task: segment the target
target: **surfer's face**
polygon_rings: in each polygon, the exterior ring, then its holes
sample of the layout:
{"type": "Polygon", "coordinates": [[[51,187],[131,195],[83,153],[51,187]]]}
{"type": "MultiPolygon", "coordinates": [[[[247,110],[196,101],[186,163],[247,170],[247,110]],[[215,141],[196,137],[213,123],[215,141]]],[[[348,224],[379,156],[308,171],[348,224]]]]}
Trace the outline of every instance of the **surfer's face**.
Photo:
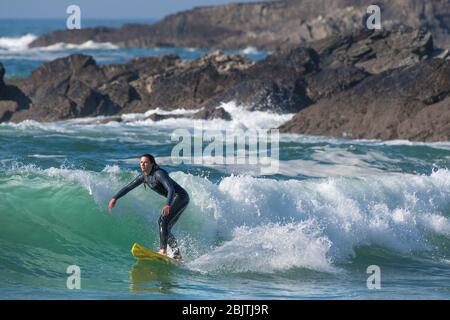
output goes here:
{"type": "Polygon", "coordinates": [[[152,165],[147,157],[141,157],[140,162],[140,166],[142,171],[148,174],[151,171],[152,165]]]}

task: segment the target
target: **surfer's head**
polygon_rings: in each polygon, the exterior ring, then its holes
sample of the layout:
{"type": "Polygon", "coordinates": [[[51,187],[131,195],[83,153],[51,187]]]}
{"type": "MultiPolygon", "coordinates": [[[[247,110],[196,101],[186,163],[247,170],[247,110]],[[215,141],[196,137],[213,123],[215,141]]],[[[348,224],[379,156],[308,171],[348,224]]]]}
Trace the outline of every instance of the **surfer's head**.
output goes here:
{"type": "Polygon", "coordinates": [[[156,164],[153,155],[147,154],[142,154],[140,158],[140,164],[141,170],[147,174],[149,174],[155,164],[156,164]]]}

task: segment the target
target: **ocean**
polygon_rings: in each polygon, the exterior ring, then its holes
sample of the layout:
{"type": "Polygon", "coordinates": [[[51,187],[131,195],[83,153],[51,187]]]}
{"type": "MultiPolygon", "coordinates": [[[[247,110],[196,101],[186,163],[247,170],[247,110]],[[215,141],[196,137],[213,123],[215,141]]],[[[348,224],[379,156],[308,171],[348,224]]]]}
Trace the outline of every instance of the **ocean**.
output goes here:
{"type": "MultiPolygon", "coordinates": [[[[59,30],[66,28],[66,21],[62,19],[0,19],[0,60],[4,65],[6,70],[5,79],[25,78],[35,69],[44,63],[62,57],[77,53],[81,53],[93,56],[98,64],[105,64],[124,63],[135,57],[157,56],[168,54],[176,54],[182,59],[196,59],[212,51],[206,48],[173,48],[169,47],[147,48],[120,48],[111,43],[98,43],[90,41],[78,45],[74,44],[58,43],[47,47],[29,48],[28,45],[39,36],[48,32],[59,30]]],[[[106,20],[82,19],[82,28],[87,28],[99,26],[110,27],[119,27],[126,23],[134,23],[147,24],[157,22],[152,20],[106,20]]],[[[268,53],[259,51],[255,48],[249,47],[242,50],[223,50],[224,53],[233,54],[242,54],[255,62],[266,57],[268,53]]]]}
{"type": "MultiPolygon", "coordinates": [[[[194,130],[200,124],[189,119],[144,120],[149,113],[124,115],[122,122],[101,123],[103,117],[43,123],[28,120],[17,124],[0,123],[0,299],[306,299],[450,299],[450,142],[426,143],[403,141],[358,140],[287,134],[280,134],[278,145],[279,158],[278,169],[272,173],[262,172],[257,164],[218,164],[205,161],[174,164],[171,155],[179,141],[172,138],[177,129],[192,133],[194,141],[201,138],[194,130]],[[135,241],[156,250],[159,246],[158,219],[165,199],[154,192],[138,187],[119,200],[110,214],[107,209],[110,198],[139,173],[139,154],[153,153],[158,163],[190,194],[191,202],[174,227],[185,262],[181,267],[146,261],[136,261],[129,251],[135,241]],[[68,267],[76,265],[80,271],[80,289],[70,289],[68,267]]],[[[0,20],[0,61],[5,65],[7,79],[25,77],[44,62],[76,52],[91,53],[99,63],[122,63],[134,57],[175,53],[186,59],[193,59],[206,53],[207,49],[185,48],[120,49],[110,44],[87,43],[82,45],[58,44],[48,48],[28,49],[28,44],[39,34],[64,27],[64,21],[48,20],[0,20]]],[[[219,129],[237,135],[251,129],[267,130],[279,126],[294,115],[247,111],[232,102],[221,106],[232,115],[233,121],[215,120],[200,122],[204,131],[219,129]]],[[[241,52],[256,61],[264,58],[268,53],[249,48],[241,52]]],[[[85,24],[119,26],[123,21],[93,21],[85,24]]]]}

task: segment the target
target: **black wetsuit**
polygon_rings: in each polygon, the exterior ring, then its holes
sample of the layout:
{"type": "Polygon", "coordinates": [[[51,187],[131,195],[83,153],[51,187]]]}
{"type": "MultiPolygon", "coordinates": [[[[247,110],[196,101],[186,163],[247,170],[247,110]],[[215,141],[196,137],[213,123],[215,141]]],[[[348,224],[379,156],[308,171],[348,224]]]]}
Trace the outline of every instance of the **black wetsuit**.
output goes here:
{"type": "Polygon", "coordinates": [[[170,206],[169,214],[165,217],[162,213],[158,221],[160,234],[160,249],[166,250],[168,244],[174,252],[174,257],[180,254],[177,246],[177,242],[171,231],[171,229],[178,219],[181,214],[187,206],[189,202],[189,197],[187,192],[178,184],[172,179],[171,179],[166,171],[155,164],[147,177],[143,172],[132,181],[118,192],[113,198],[117,200],[126,194],[130,191],[143,183],[158,193],[166,197],[166,204],[170,206]]]}

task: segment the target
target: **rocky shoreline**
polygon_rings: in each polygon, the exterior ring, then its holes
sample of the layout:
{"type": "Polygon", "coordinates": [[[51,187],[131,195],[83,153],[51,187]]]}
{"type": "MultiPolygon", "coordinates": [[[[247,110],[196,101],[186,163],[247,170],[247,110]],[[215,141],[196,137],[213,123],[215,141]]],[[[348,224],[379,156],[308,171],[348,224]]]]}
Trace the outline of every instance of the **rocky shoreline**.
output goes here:
{"type": "MultiPolygon", "coordinates": [[[[120,47],[187,47],[221,49],[242,49],[250,46],[271,51],[286,47],[302,45],[336,35],[349,33],[362,27],[367,7],[374,2],[370,0],[281,0],[277,1],[265,1],[250,3],[233,3],[224,5],[200,7],[170,15],[153,25],[135,24],[128,24],[118,28],[97,27],[78,30],[61,30],[41,36],[32,43],[31,47],[47,46],[62,42],[80,44],[88,41],[109,42],[120,47]]],[[[437,46],[450,48],[450,5],[449,1],[395,0],[383,0],[375,2],[381,7],[383,28],[388,29],[403,25],[412,27],[417,29],[424,26],[433,34],[437,46]]]]}
{"type": "MultiPolygon", "coordinates": [[[[195,119],[231,119],[230,114],[220,107],[221,103],[233,101],[251,111],[259,110],[280,113],[297,113],[292,119],[280,127],[280,132],[355,138],[380,139],[405,139],[421,141],[447,141],[450,137],[450,64],[448,51],[434,48],[432,34],[424,30],[401,27],[397,30],[389,31],[362,30],[346,36],[334,36],[312,43],[307,47],[300,46],[276,51],[265,59],[256,63],[238,55],[229,55],[216,51],[193,61],[183,60],[174,55],[138,58],[124,64],[99,66],[91,56],[73,55],[44,64],[25,79],[4,82],[3,77],[5,70],[0,63],[0,122],[19,122],[24,120],[51,121],[83,117],[107,116],[103,121],[121,121],[120,115],[126,113],[142,113],[152,109],[173,110],[177,109],[196,110],[188,116],[195,119]]],[[[148,119],[155,121],[178,116],[153,113],[148,119]]]]}
{"type": "MultiPolygon", "coordinates": [[[[4,66],[0,62],[0,122],[18,122],[28,119],[40,121],[52,121],[84,117],[106,116],[100,122],[123,121],[121,115],[159,109],[167,111],[178,109],[193,110],[185,115],[152,113],[148,118],[153,121],[183,117],[195,119],[216,119],[231,120],[231,116],[220,104],[233,101],[247,110],[295,114],[292,119],[279,127],[279,132],[363,139],[405,139],[417,141],[450,141],[450,64],[449,51],[435,46],[433,34],[429,30],[398,25],[390,30],[357,29],[350,33],[332,35],[301,45],[286,42],[264,60],[253,62],[242,56],[215,51],[195,60],[182,60],[176,55],[136,58],[124,64],[98,65],[91,56],[76,54],[43,64],[26,79],[4,81],[4,66]]],[[[254,3],[251,7],[282,7],[294,1],[254,3]]],[[[224,6],[192,10],[222,10],[224,6]]],[[[317,9],[314,5],[304,10],[312,12],[317,9]]],[[[337,1],[342,4],[356,1],[337,1]]],[[[247,5],[235,5],[242,9],[247,5]]]]}
{"type": "MultiPolygon", "coordinates": [[[[52,121],[82,117],[109,116],[127,113],[139,113],[158,108],[165,110],[184,109],[188,110],[201,109],[191,116],[195,119],[208,119],[221,118],[229,121],[230,115],[218,106],[205,106],[206,101],[239,81],[243,71],[255,64],[240,55],[226,55],[218,50],[193,61],[183,60],[174,55],[138,58],[124,64],[107,65],[99,66],[91,56],[77,54],[55,60],[44,64],[33,72],[28,78],[20,80],[10,80],[7,85],[3,80],[4,68],[0,62],[0,122],[18,122],[28,119],[40,121],[52,121]]],[[[164,119],[165,115],[152,115],[151,120],[158,121],[164,119]]]]}

